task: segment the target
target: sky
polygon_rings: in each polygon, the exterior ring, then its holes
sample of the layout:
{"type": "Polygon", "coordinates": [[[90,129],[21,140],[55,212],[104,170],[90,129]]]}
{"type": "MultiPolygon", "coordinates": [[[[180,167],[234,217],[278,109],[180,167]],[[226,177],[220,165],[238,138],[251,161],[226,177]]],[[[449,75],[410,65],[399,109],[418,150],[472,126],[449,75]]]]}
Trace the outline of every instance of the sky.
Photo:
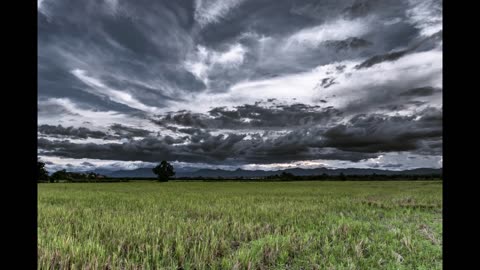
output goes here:
{"type": "Polygon", "coordinates": [[[369,168],[399,170],[423,167],[441,168],[442,162],[442,1],[425,0],[152,0],[38,0],[38,154],[49,170],[133,169],[152,166],[166,159],[178,168],[262,169],[269,170],[292,168],[369,168]]]}

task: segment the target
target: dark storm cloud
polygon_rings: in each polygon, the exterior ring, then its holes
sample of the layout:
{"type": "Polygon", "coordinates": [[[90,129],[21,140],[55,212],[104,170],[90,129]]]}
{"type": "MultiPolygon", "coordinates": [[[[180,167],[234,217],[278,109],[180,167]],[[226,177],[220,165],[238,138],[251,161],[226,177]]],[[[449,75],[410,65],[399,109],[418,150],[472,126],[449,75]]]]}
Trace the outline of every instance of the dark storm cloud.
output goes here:
{"type": "Polygon", "coordinates": [[[392,0],[352,0],[354,1],[348,1],[348,5],[344,8],[342,12],[346,17],[354,19],[372,15],[395,18],[395,16],[403,15],[405,11],[407,5],[404,1],[392,0]]]}
{"type": "Polygon", "coordinates": [[[43,104],[40,106],[38,106],[37,114],[38,112],[38,117],[47,117],[53,115],[63,115],[78,116],[78,114],[74,113],[73,113],[64,107],[54,103],[46,103],[48,104],[43,104]]]}
{"type": "Polygon", "coordinates": [[[417,101],[413,101],[405,102],[404,104],[400,104],[403,102],[401,101],[396,103],[385,105],[379,106],[378,109],[394,112],[404,110],[406,110],[412,107],[414,107],[415,108],[423,105],[427,103],[425,102],[417,101]]]}
{"type": "MultiPolygon", "coordinates": [[[[214,46],[226,40],[234,40],[239,33],[246,32],[254,32],[262,35],[275,36],[284,36],[304,28],[312,27],[337,18],[352,19],[369,15],[373,15],[381,17],[392,18],[396,16],[405,17],[405,9],[409,6],[406,1],[389,0],[379,1],[325,0],[321,1],[305,0],[299,0],[295,1],[287,0],[262,0],[260,1],[231,1],[240,3],[235,11],[230,13],[217,24],[212,23],[201,29],[199,34],[202,40],[214,46]],[[360,13],[353,11],[363,5],[367,5],[362,13],[351,16],[350,13],[360,13]]],[[[216,1],[220,5],[223,1],[216,1]]]]}
{"type": "MultiPolygon", "coordinates": [[[[439,64],[431,59],[442,47],[442,1],[372,0],[238,0],[172,1],[44,0],[38,2],[38,82],[39,152],[47,156],[55,157],[150,161],[155,162],[162,159],[215,164],[264,164],[319,159],[357,162],[387,153],[403,151],[414,154],[439,155],[442,151],[442,136],[441,89],[438,82],[439,64]],[[102,143],[73,143],[74,139],[105,139],[102,143]],[[369,78],[377,71],[388,78],[384,80],[369,78]],[[413,55],[421,52],[433,52],[428,55],[413,55]],[[269,102],[252,103],[260,98],[269,102]],[[381,70],[384,62],[390,69],[381,70]],[[401,61],[404,66],[394,66],[401,61]]],[[[396,162],[387,162],[379,167],[398,166],[396,162]]]]}
{"type": "Polygon", "coordinates": [[[108,130],[111,132],[105,132],[101,131],[93,130],[83,127],[76,128],[72,126],[68,127],[65,127],[61,125],[53,126],[55,125],[40,125],[38,128],[38,132],[42,135],[46,135],[50,137],[59,138],[84,139],[92,138],[97,139],[114,140],[118,140],[124,138],[130,139],[134,137],[145,137],[150,136],[151,132],[147,130],[125,126],[120,124],[113,124],[108,130]]]}
{"type": "MultiPolygon", "coordinates": [[[[224,107],[217,107],[210,110],[208,114],[192,113],[188,111],[182,111],[171,113],[153,122],[163,125],[173,124],[190,127],[214,129],[245,129],[268,128],[285,128],[326,123],[336,118],[337,119],[341,116],[341,112],[331,107],[314,106],[299,103],[290,105],[276,105],[265,107],[258,104],[237,106],[231,109],[224,107]]],[[[191,130],[177,130],[188,134],[191,130]]]]}
{"type": "MultiPolygon", "coordinates": [[[[68,95],[85,102],[107,102],[109,98],[100,99],[78,90],[86,87],[69,73],[74,68],[95,72],[107,86],[133,95],[144,104],[161,107],[167,106],[167,102],[179,98],[172,92],[185,91],[190,92],[201,91],[206,88],[204,82],[185,69],[184,63],[196,50],[196,43],[215,51],[224,51],[237,42],[246,48],[244,60],[238,68],[216,67],[208,72],[211,90],[226,91],[231,85],[246,78],[253,79],[272,74],[276,76],[296,72],[306,71],[321,64],[374,54],[379,51],[387,51],[406,45],[418,31],[414,26],[406,22],[405,10],[410,6],[404,1],[308,1],[276,1],[273,6],[271,1],[232,1],[236,10],[219,16],[219,23],[208,23],[202,27],[195,20],[196,1],[173,2],[169,1],[81,1],[44,1],[39,13],[39,62],[44,67],[39,71],[41,95],[55,96],[67,91],[68,95]],[[381,19],[397,18],[402,21],[387,26],[378,24],[366,34],[365,38],[353,36],[338,40],[329,40],[313,48],[305,48],[282,54],[280,45],[291,35],[306,28],[317,26],[336,19],[348,19],[351,12],[355,18],[374,15],[381,19]],[[263,53],[260,44],[261,35],[269,37],[273,46],[271,56],[263,53]],[[100,65],[115,68],[110,70],[97,69],[100,65]],[[150,86],[140,85],[135,81],[145,82],[150,86]],[[48,79],[51,73],[56,79],[48,79]]],[[[384,57],[378,56],[362,66],[370,66],[369,62],[395,58],[398,52],[384,57]]],[[[230,4],[218,0],[219,9],[230,4]]],[[[110,100],[119,107],[118,101],[110,100]]],[[[210,14],[208,8],[204,13],[210,14]]]]}
{"type": "MultiPolygon", "coordinates": [[[[343,111],[345,115],[366,114],[374,114],[380,111],[388,111],[392,112],[407,111],[415,111],[425,107],[429,102],[415,100],[415,99],[424,97],[420,95],[401,95],[402,91],[400,88],[396,88],[392,84],[392,88],[380,87],[372,88],[371,93],[367,95],[367,97],[349,102],[343,111]]],[[[438,92],[433,93],[438,95],[438,92]]],[[[416,115],[409,115],[413,117],[416,115]]]]}
{"type": "Polygon", "coordinates": [[[139,160],[155,162],[159,160],[176,160],[188,162],[209,162],[216,163],[227,160],[232,155],[234,144],[246,136],[233,134],[228,137],[222,134],[216,136],[210,135],[206,136],[201,142],[193,142],[187,145],[173,145],[171,144],[185,142],[181,139],[174,139],[168,136],[161,138],[150,137],[145,139],[118,144],[117,143],[99,144],[88,143],[86,144],[77,144],[66,141],[52,141],[41,138],[38,141],[39,147],[50,151],[43,155],[59,156],[63,157],[78,158],[112,159],[119,160],[139,160]]]}
{"type": "Polygon", "coordinates": [[[412,116],[357,115],[344,124],[340,124],[329,128],[317,127],[304,127],[276,137],[269,137],[259,133],[245,134],[232,133],[215,135],[198,129],[189,136],[174,138],[170,136],[156,137],[150,137],[125,143],[111,143],[99,145],[91,143],[83,144],[72,143],[67,140],[55,141],[39,139],[39,147],[49,151],[44,155],[50,155],[74,158],[94,158],[128,160],[137,159],[154,162],[163,159],[176,160],[186,162],[201,162],[237,164],[281,162],[288,162],[313,159],[328,159],[356,161],[377,157],[379,153],[388,152],[410,151],[422,153],[441,154],[442,114],[438,109],[431,108],[423,111],[418,119],[412,116]]]}
{"type": "MultiPolygon", "coordinates": [[[[215,47],[227,40],[234,40],[240,32],[255,32],[259,34],[270,35],[285,35],[303,27],[312,26],[317,22],[322,22],[321,16],[315,17],[308,17],[298,14],[294,10],[295,8],[313,2],[311,1],[297,1],[295,4],[288,0],[277,0],[273,6],[271,1],[240,1],[240,7],[226,17],[222,19],[222,23],[216,24],[209,24],[200,30],[199,35],[202,41],[210,44],[215,47]],[[223,27],[227,25],[230,27],[223,27]]],[[[223,1],[217,1],[218,5],[223,1]]],[[[327,15],[327,12],[322,13],[327,15]]]]}
{"type": "Polygon", "coordinates": [[[436,45],[441,40],[443,35],[443,31],[440,31],[428,37],[421,40],[409,48],[404,50],[400,50],[383,54],[375,55],[355,67],[358,69],[367,68],[380,63],[385,62],[394,61],[399,59],[410,53],[417,51],[422,51],[430,49],[436,45]]]}
{"type": "MultiPolygon", "coordinates": [[[[437,109],[431,108],[423,111],[419,119],[415,116],[396,116],[388,117],[381,115],[358,115],[353,118],[346,124],[341,124],[327,130],[324,135],[326,139],[325,145],[347,151],[375,153],[380,152],[405,151],[421,150],[423,141],[427,140],[438,139],[442,138],[442,112],[437,109]]],[[[439,145],[432,145],[428,148],[434,148],[438,150],[439,145]]]]}
{"type": "MultiPolygon", "coordinates": [[[[271,1],[239,1],[238,7],[226,17],[221,19],[221,23],[211,23],[199,30],[197,40],[205,46],[217,51],[224,51],[232,44],[242,44],[246,49],[243,61],[237,68],[216,68],[208,72],[211,90],[221,92],[242,79],[256,79],[268,77],[273,77],[310,70],[315,67],[333,62],[362,57],[370,57],[377,54],[386,54],[404,47],[409,47],[417,37],[419,30],[409,22],[406,12],[411,5],[406,1],[285,1],[279,0],[273,6],[271,1]],[[344,38],[320,40],[315,44],[285,49],[286,45],[291,43],[290,38],[303,30],[324,25],[328,28],[331,23],[340,30],[324,30],[340,32],[334,36],[344,38]],[[350,16],[348,10],[364,6],[365,12],[361,15],[350,16]],[[359,27],[358,31],[352,30],[351,34],[341,34],[349,28],[355,29],[359,27]],[[373,17],[380,22],[372,24],[373,17]],[[389,24],[384,23],[392,20],[399,20],[389,24]],[[269,52],[265,54],[265,45],[269,52]],[[268,41],[262,41],[266,36],[268,41]]],[[[384,57],[379,56],[370,61],[376,62],[397,57],[395,53],[384,57]]],[[[410,50],[400,53],[404,55],[414,51],[410,50]]],[[[363,66],[370,66],[374,64],[368,62],[363,66]]],[[[322,34],[317,34],[320,39],[322,34]]]]}
{"type": "Polygon", "coordinates": [[[39,84],[41,96],[51,96],[66,95],[82,102],[95,103],[128,112],[128,107],[120,109],[122,105],[106,96],[100,99],[92,95],[87,86],[70,72],[76,68],[92,73],[108,87],[131,94],[144,103],[160,107],[165,106],[165,102],[176,97],[171,93],[176,89],[195,91],[204,88],[203,83],[196,80],[192,74],[182,68],[182,61],[191,43],[191,38],[188,32],[192,22],[191,12],[184,10],[188,5],[173,5],[168,1],[137,1],[133,3],[126,1],[119,1],[114,5],[110,5],[105,1],[43,1],[43,12],[39,12],[38,42],[39,46],[39,84]],[[151,86],[140,85],[137,81],[151,86]],[[107,70],[100,67],[113,67],[107,70]],[[104,102],[117,103],[112,105],[104,102]]]}
{"type": "Polygon", "coordinates": [[[367,158],[377,157],[370,153],[359,153],[337,150],[330,148],[319,148],[313,143],[303,139],[299,140],[295,134],[289,134],[276,139],[268,139],[264,141],[260,135],[253,135],[251,139],[245,140],[246,134],[213,135],[208,133],[194,135],[189,141],[185,138],[179,139],[174,139],[168,136],[161,138],[151,137],[126,143],[95,144],[91,143],[81,144],[72,143],[67,140],[59,141],[53,141],[41,138],[38,141],[39,147],[48,151],[42,154],[46,156],[56,156],[72,158],[85,158],[127,160],[139,160],[155,162],[163,159],[197,163],[204,162],[215,164],[230,164],[239,165],[253,162],[258,163],[287,162],[299,160],[306,160],[314,158],[339,159],[358,161],[367,158]],[[173,145],[187,141],[187,144],[173,145]]]}
{"type": "Polygon", "coordinates": [[[442,90],[431,87],[421,87],[417,88],[413,88],[399,94],[399,96],[428,96],[432,95],[437,92],[439,92],[442,90]]]}
{"type": "Polygon", "coordinates": [[[408,117],[377,115],[359,115],[353,118],[346,124],[342,124],[326,129],[320,127],[299,129],[278,138],[264,141],[258,144],[254,144],[244,151],[250,154],[249,158],[257,162],[262,158],[277,160],[288,156],[291,160],[301,159],[310,159],[315,156],[318,158],[357,161],[367,158],[375,157],[375,153],[398,151],[416,151],[423,152],[428,151],[432,154],[441,154],[441,144],[428,144],[432,139],[438,142],[442,135],[442,112],[437,109],[427,109],[421,113],[421,117],[415,121],[413,117],[408,117]]]}
{"type": "Polygon", "coordinates": [[[147,130],[125,126],[120,124],[115,124],[109,127],[109,129],[113,131],[115,135],[117,135],[120,137],[125,138],[140,137],[144,137],[148,136],[151,132],[147,130]]]}
{"type": "MultiPolygon", "coordinates": [[[[184,61],[196,48],[195,44],[202,44],[213,50],[224,50],[237,41],[243,44],[247,50],[242,69],[212,71],[212,87],[222,92],[232,84],[246,78],[255,78],[260,74],[273,73],[278,74],[306,70],[320,64],[374,53],[379,50],[388,51],[405,44],[418,32],[413,25],[403,22],[406,18],[405,11],[410,5],[405,1],[297,1],[281,0],[274,3],[270,1],[232,1],[236,10],[219,15],[219,23],[208,23],[202,27],[195,20],[196,1],[81,1],[43,1],[43,7],[39,11],[39,63],[45,67],[39,71],[42,96],[51,90],[57,96],[64,86],[80,84],[69,72],[72,68],[78,68],[86,70],[95,69],[97,73],[106,73],[106,70],[97,70],[98,66],[114,67],[114,77],[106,80],[108,85],[133,94],[140,100],[150,105],[165,106],[165,102],[176,97],[167,89],[191,91],[205,90],[205,85],[184,68],[184,61]],[[343,40],[331,40],[320,47],[289,53],[297,62],[265,61],[259,62],[259,37],[265,35],[273,38],[273,42],[280,42],[297,31],[340,18],[347,19],[351,16],[363,18],[368,15],[374,15],[381,19],[397,18],[401,21],[387,26],[379,24],[368,34],[366,39],[359,37],[348,37],[343,40]],[[371,47],[369,51],[354,52],[347,54],[328,54],[329,46],[334,51],[343,51],[347,48],[371,47]],[[138,81],[150,81],[155,78],[154,87],[150,88],[123,80],[118,77],[133,78],[138,81]],[[58,77],[50,82],[58,85],[52,88],[46,84],[49,72],[58,77]],[[243,34],[254,33],[249,37],[243,34]]],[[[94,102],[94,97],[78,97],[78,91],[68,89],[68,95],[94,102]]],[[[274,51],[272,58],[286,57],[274,51]]],[[[398,53],[381,58],[386,59],[395,58],[398,53]]],[[[229,4],[216,1],[220,7],[229,4]]],[[[107,73],[100,77],[112,77],[107,73]]]]}
{"type": "Polygon", "coordinates": [[[394,61],[406,55],[410,50],[400,50],[402,51],[393,52],[385,54],[379,55],[374,56],[366,60],[357,66],[355,67],[358,69],[371,67],[372,66],[379,63],[389,61],[394,61]]]}
{"type": "Polygon", "coordinates": [[[83,139],[92,138],[103,138],[107,136],[107,134],[103,132],[90,130],[86,128],[82,127],[78,128],[70,127],[64,127],[60,125],[55,126],[51,125],[42,125],[38,127],[38,131],[42,134],[54,136],[62,136],[74,138],[79,138],[83,139]]]}
{"type": "Polygon", "coordinates": [[[364,47],[367,47],[372,45],[372,43],[366,40],[360,38],[352,37],[351,37],[344,40],[329,40],[325,42],[325,47],[330,47],[334,49],[338,52],[339,51],[352,49],[356,49],[364,47]]]}

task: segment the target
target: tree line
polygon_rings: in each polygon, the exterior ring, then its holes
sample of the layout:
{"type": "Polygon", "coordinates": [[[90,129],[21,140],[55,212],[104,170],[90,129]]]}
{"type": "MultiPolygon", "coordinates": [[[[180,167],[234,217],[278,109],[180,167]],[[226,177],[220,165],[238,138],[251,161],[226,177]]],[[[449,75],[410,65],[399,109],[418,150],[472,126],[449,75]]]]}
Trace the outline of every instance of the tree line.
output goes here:
{"type": "Polygon", "coordinates": [[[215,177],[178,177],[174,180],[199,181],[252,181],[250,180],[259,181],[394,181],[409,180],[413,181],[418,180],[441,180],[443,175],[439,174],[411,175],[401,174],[396,174],[388,175],[380,174],[358,175],[346,175],[342,173],[335,175],[322,174],[318,175],[303,175],[301,176],[286,172],[282,172],[281,174],[276,174],[268,176],[256,177],[215,177]]]}
{"type": "MultiPolygon", "coordinates": [[[[343,173],[336,175],[328,175],[324,173],[320,175],[311,175],[301,176],[286,172],[262,177],[178,177],[174,180],[199,181],[249,181],[253,180],[258,181],[348,181],[373,181],[418,180],[442,180],[442,174],[428,174],[422,175],[414,174],[410,175],[402,174],[396,174],[386,175],[380,174],[358,175],[346,175],[343,173]]],[[[74,182],[123,182],[133,180],[156,180],[160,182],[166,182],[176,174],[173,166],[165,160],[161,162],[151,170],[158,176],[156,178],[146,177],[135,177],[113,178],[93,172],[79,173],[81,172],[69,172],[64,169],[54,172],[50,176],[45,168],[45,163],[37,160],[38,172],[38,182],[50,182],[52,183],[61,181],[74,182]]]]}
{"type": "Polygon", "coordinates": [[[47,170],[45,168],[45,163],[41,162],[42,161],[37,161],[38,173],[38,182],[48,182],[52,183],[62,181],[73,182],[96,181],[103,179],[107,179],[107,177],[103,175],[93,172],[87,172],[83,173],[77,172],[69,172],[64,169],[63,170],[59,170],[49,175],[47,170]]]}
{"type": "MultiPolygon", "coordinates": [[[[129,179],[112,178],[93,172],[87,172],[83,173],[79,172],[69,172],[64,169],[56,171],[50,175],[49,174],[45,167],[45,163],[37,159],[37,182],[48,182],[53,183],[62,181],[71,182],[111,182],[128,181],[129,179]]],[[[163,161],[158,165],[152,169],[153,173],[157,175],[156,180],[163,182],[167,182],[171,177],[175,175],[174,167],[166,161],[163,161]]]]}

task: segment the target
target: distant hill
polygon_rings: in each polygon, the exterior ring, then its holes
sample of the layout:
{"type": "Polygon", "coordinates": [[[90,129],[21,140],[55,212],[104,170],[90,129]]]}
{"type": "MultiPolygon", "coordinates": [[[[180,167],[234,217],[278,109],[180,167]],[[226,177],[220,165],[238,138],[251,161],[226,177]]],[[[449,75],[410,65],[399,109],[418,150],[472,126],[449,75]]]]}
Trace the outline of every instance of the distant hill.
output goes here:
{"type": "MultiPolygon", "coordinates": [[[[323,168],[307,169],[297,168],[271,171],[259,170],[248,170],[238,169],[233,171],[218,169],[203,169],[183,168],[181,169],[177,169],[176,177],[217,177],[232,178],[243,177],[247,178],[271,176],[277,174],[279,175],[283,172],[293,174],[297,176],[319,175],[323,174],[332,175],[339,175],[342,173],[345,175],[371,175],[375,174],[380,175],[418,175],[441,174],[443,169],[426,168],[421,168],[409,170],[397,171],[388,170],[370,169],[347,168],[343,169],[333,169],[323,168]]],[[[115,171],[99,170],[93,171],[111,177],[155,177],[152,171],[152,168],[139,168],[132,170],[121,170],[115,171]]]]}

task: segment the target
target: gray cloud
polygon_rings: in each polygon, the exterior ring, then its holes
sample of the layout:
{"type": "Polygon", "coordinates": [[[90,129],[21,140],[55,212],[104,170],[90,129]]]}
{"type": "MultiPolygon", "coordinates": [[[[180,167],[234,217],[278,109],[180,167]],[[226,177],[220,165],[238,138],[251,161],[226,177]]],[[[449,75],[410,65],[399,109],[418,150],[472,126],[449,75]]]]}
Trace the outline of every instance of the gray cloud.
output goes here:
{"type": "Polygon", "coordinates": [[[357,48],[367,47],[372,45],[372,43],[364,39],[353,37],[351,37],[344,40],[329,40],[325,42],[325,47],[330,47],[334,49],[338,52],[344,50],[359,49],[357,48]]]}
{"type": "Polygon", "coordinates": [[[42,154],[46,156],[56,156],[72,158],[85,158],[127,160],[139,160],[154,162],[165,159],[175,161],[198,163],[203,162],[214,164],[230,164],[239,165],[252,162],[257,163],[286,162],[316,158],[351,160],[355,161],[378,156],[370,153],[357,153],[326,148],[322,149],[312,148],[312,143],[305,140],[295,140],[295,134],[290,134],[277,139],[268,139],[264,142],[261,136],[257,135],[250,140],[244,140],[245,134],[212,135],[207,132],[192,136],[187,145],[173,145],[177,143],[185,142],[186,138],[182,139],[174,139],[170,137],[158,138],[149,137],[141,140],[122,143],[95,144],[91,143],[81,144],[73,143],[67,140],[59,141],[53,141],[41,138],[38,141],[39,147],[49,151],[42,154]]]}
{"type": "Polygon", "coordinates": [[[426,152],[437,155],[441,154],[442,114],[439,109],[431,108],[421,112],[418,119],[414,116],[357,115],[344,124],[340,124],[327,128],[319,126],[301,128],[276,137],[270,137],[266,134],[255,133],[247,134],[230,133],[216,135],[198,128],[190,128],[180,131],[189,134],[182,137],[174,138],[170,136],[150,137],[125,143],[113,143],[98,145],[92,143],[80,144],[72,143],[68,140],[58,141],[39,139],[39,147],[50,151],[44,154],[74,158],[94,158],[128,160],[135,158],[153,162],[163,159],[169,159],[184,162],[202,162],[236,164],[280,162],[289,162],[312,159],[328,159],[356,161],[377,157],[380,153],[409,151],[422,153],[426,152]]]}
{"type": "Polygon", "coordinates": [[[375,55],[355,67],[358,69],[367,68],[380,63],[384,62],[393,61],[397,60],[406,55],[412,52],[418,51],[422,51],[428,49],[430,49],[436,45],[441,39],[444,32],[440,31],[420,41],[409,48],[404,50],[400,50],[383,54],[375,55]]]}
{"type": "MultiPolygon", "coordinates": [[[[340,124],[325,131],[326,145],[343,150],[357,152],[367,152],[372,153],[398,151],[408,151],[421,150],[423,141],[442,138],[442,114],[440,110],[432,108],[421,113],[420,119],[414,119],[418,116],[398,116],[386,117],[382,115],[358,115],[353,118],[346,124],[340,124]]],[[[439,150],[440,145],[431,145],[428,147],[435,151],[439,150]]]]}
{"type": "Polygon", "coordinates": [[[432,88],[434,87],[430,87],[426,86],[428,87],[422,87],[410,89],[403,92],[398,95],[401,96],[428,96],[432,95],[441,91],[440,89],[432,88]]]}
{"type": "Polygon", "coordinates": [[[114,134],[119,136],[120,137],[125,137],[129,138],[136,137],[144,137],[149,136],[151,132],[150,131],[138,128],[134,128],[126,126],[119,124],[115,124],[111,126],[110,125],[110,129],[114,132],[114,134]]]}
{"type": "Polygon", "coordinates": [[[38,131],[42,134],[56,136],[64,136],[74,138],[79,138],[83,139],[90,138],[103,138],[107,137],[107,134],[103,132],[90,130],[84,127],[77,128],[71,127],[64,127],[60,125],[55,126],[51,125],[42,125],[38,127],[38,131]]]}
{"type": "MultiPolygon", "coordinates": [[[[329,106],[323,107],[318,105],[312,106],[299,103],[288,105],[277,105],[263,106],[258,103],[253,105],[245,104],[231,109],[224,107],[217,107],[212,109],[205,114],[195,113],[187,111],[181,111],[168,114],[154,121],[161,125],[173,124],[191,127],[213,129],[270,129],[289,128],[308,125],[315,125],[329,122],[340,117],[341,112],[329,106]]],[[[179,131],[188,133],[192,131],[183,129],[179,131]]]]}
{"type": "Polygon", "coordinates": [[[402,51],[398,51],[374,56],[366,60],[360,64],[356,67],[358,69],[371,67],[372,66],[379,63],[389,61],[394,61],[402,57],[407,54],[410,50],[400,50],[402,51]]]}
{"type": "MultiPolygon", "coordinates": [[[[404,0],[311,0],[147,1],[81,1],[68,0],[64,1],[42,1],[38,9],[38,111],[39,153],[52,158],[91,158],[90,164],[77,164],[84,167],[96,166],[95,160],[122,160],[122,166],[133,160],[156,162],[161,159],[207,164],[264,164],[325,159],[359,162],[387,153],[439,156],[442,151],[441,83],[442,15],[441,0],[410,1],[404,0]]],[[[406,161],[389,160],[379,167],[395,166],[406,161]]],[[[433,157],[429,162],[439,161],[433,157]]]]}

